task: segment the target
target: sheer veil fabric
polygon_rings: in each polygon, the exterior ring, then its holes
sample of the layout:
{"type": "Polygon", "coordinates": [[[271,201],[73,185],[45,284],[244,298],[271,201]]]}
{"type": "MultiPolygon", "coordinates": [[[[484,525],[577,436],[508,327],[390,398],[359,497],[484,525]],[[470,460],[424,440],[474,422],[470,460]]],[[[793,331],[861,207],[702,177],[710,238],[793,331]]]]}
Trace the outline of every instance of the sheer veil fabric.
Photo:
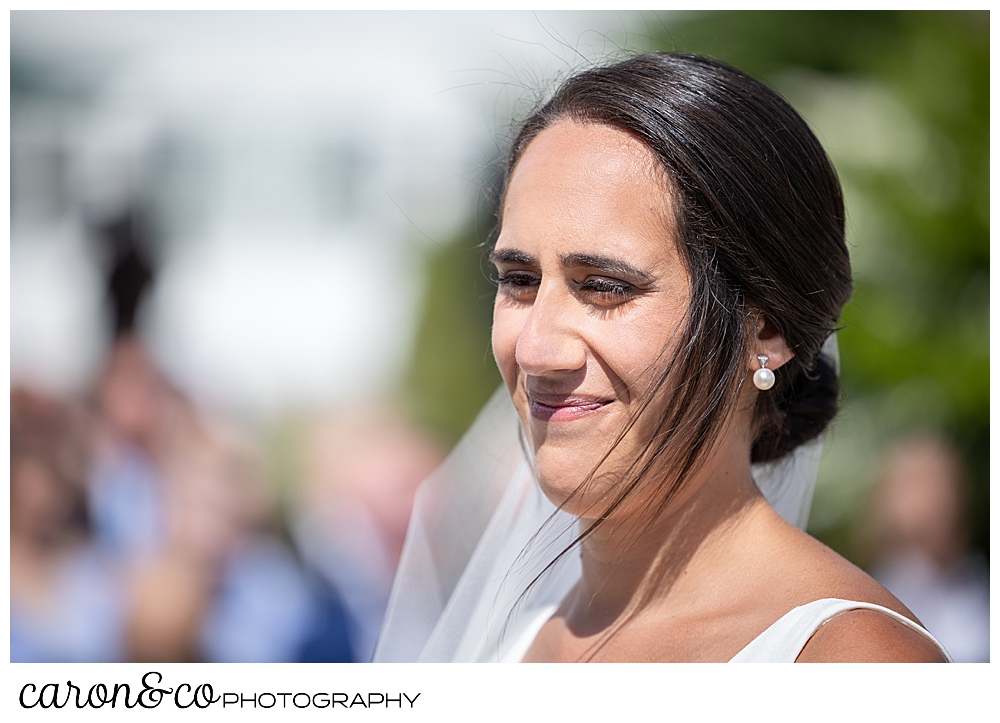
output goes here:
{"type": "MultiPolygon", "coordinates": [[[[538,488],[521,435],[520,422],[505,387],[500,386],[443,465],[423,483],[418,493],[373,662],[499,662],[545,609],[558,605],[582,574],[578,554],[574,550],[564,556],[524,595],[529,584],[573,539],[577,531],[577,518],[557,509],[538,488]]],[[[754,478],[765,497],[782,517],[804,530],[807,524],[823,444],[822,435],[775,462],[753,467],[754,478]]],[[[830,337],[822,350],[839,372],[839,357],[835,334],[830,337]]]]}

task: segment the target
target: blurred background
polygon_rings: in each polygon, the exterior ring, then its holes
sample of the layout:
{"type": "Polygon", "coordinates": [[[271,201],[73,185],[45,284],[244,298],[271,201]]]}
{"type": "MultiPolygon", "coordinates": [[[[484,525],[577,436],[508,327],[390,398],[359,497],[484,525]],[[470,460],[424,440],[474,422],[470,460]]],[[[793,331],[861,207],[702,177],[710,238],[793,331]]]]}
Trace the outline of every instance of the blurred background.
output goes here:
{"type": "Polygon", "coordinates": [[[488,346],[492,298],[482,246],[494,225],[495,162],[511,127],[572,71],[640,50],[689,50],[731,62],[777,88],[810,122],[834,161],[845,188],[856,290],[839,333],[846,403],[827,440],[809,531],[882,580],[960,660],[989,660],[989,18],[986,12],[445,13],[11,12],[11,507],[11,661],[365,661],[374,647],[416,486],[444,457],[500,381],[488,346]]]}

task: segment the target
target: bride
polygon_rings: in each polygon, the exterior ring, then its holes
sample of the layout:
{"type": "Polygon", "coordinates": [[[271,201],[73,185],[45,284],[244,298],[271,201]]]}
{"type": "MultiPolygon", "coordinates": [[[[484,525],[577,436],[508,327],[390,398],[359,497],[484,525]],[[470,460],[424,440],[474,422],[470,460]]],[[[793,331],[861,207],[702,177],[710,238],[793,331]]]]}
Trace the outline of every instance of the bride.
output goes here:
{"type": "Polygon", "coordinates": [[[841,190],[831,163],[804,121],[775,92],[730,66],[691,55],[650,54],[573,76],[522,126],[511,147],[492,262],[497,270],[492,347],[507,390],[489,404],[463,442],[420,492],[375,661],[946,661],[949,656],[904,606],[871,578],[804,532],[823,432],[835,413],[838,391],[834,330],[852,288],[841,190]]]}

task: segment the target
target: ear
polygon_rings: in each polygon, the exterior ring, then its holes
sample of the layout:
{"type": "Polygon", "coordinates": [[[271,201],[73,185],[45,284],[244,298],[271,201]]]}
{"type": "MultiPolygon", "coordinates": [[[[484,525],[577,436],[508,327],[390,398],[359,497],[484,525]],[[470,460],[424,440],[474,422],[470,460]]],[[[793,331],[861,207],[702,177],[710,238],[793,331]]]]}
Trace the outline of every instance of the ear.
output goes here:
{"type": "Polygon", "coordinates": [[[756,315],[754,324],[756,331],[755,338],[751,343],[750,370],[761,368],[757,356],[767,356],[767,368],[773,370],[778,369],[792,359],[794,355],[784,338],[773,323],[763,315],[756,315]]]}

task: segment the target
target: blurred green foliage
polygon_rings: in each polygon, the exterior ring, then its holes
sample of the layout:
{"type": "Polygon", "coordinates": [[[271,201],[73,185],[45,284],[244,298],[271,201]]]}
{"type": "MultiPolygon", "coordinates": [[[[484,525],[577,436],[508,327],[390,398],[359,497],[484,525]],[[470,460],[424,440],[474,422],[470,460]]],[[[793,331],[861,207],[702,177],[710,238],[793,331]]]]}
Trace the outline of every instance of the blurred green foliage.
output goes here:
{"type": "MultiPolygon", "coordinates": [[[[813,511],[812,532],[850,558],[865,564],[856,534],[878,467],[879,456],[893,440],[918,431],[940,431],[958,443],[970,470],[972,527],[975,545],[988,554],[989,466],[989,13],[959,12],[730,12],[645,14],[654,49],[698,53],[729,62],[776,88],[804,115],[826,147],[841,177],[848,206],[848,236],[855,276],[855,295],[844,311],[840,341],[845,408],[829,436],[813,511]]],[[[421,327],[404,389],[418,419],[450,441],[456,440],[499,381],[488,346],[492,290],[483,271],[483,233],[471,230],[452,244],[435,250],[428,259],[429,283],[421,327]]]]}
{"type": "Polygon", "coordinates": [[[470,225],[466,231],[447,245],[430,247],[426,257],[425,292],[422,313],[410,364],[404,382],[403,403],[413,420],[448,444],[456,443],[501,381],[491,350],[490,341],[494,288],[489,279],[483,244],[494,223],[491,215],[486,221],[470,225]]]}

